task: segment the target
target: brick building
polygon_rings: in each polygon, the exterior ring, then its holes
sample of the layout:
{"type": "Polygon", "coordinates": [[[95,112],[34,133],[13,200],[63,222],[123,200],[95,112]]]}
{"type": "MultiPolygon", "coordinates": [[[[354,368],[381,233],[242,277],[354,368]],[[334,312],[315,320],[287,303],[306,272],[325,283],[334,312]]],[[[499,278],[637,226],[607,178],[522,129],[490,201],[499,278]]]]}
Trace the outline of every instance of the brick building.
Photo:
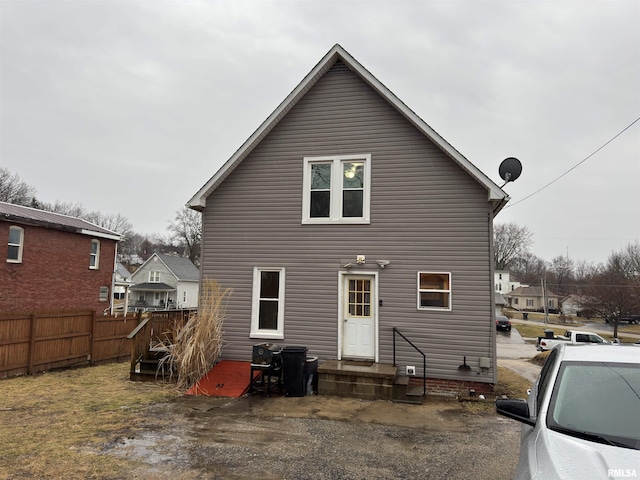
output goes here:
{"type": "Polygon", "coordinates": [[[19,312],[92,309],[101,314],[110,307],[113,288],[117,242],[122,238],[118,234],[81,219],[21,206],[0,202],[0,242],[6,245],[5,261],[0,262],[0,313],[19,312]]]}

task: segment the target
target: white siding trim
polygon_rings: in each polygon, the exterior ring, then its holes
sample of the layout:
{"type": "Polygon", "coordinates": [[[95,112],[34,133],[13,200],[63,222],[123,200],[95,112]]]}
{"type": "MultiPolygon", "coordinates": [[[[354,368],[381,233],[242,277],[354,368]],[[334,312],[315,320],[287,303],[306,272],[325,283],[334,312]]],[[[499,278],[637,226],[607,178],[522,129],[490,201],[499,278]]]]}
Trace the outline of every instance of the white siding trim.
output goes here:
{"type": "Polygon", "coordinates": [[[340,155],[313,157],[303,157],[303,163],[302,224],[370,224],[371,174],[371,154],[359,154],[357,155],[340,155]],[[342,217],[342,162],[364,160],[363,217],[342,217]],[[331,186],[331,205],[329,218],[313,218],[309,217],[311,182],[311,166],[315,163],[332,163],[331,186]]]}
{"type": "Polygon", "coordinates": [[[452,273],[448,272],[425,270],[418,270],[417,273],[417,281],[416,285],[417,297],[417,309],[423,311],[421,310],[442,311],[452,311],[453,303],[453,296],[452,273]],[[425,307],[421,306],[421,300],[420,295],[421,291],[420,286],[420,274],[448,275],[449,281],[449,290],[440,290],[443,291],[448,291],[449,295],[449,303],[448,307],[425,307]]]}
{"type": "Polygon", "coordinates": [[[374,319],[375,362],[379,363],[379,352],[380,348],[379,341],[379,317],[378,312],[379,308],[379,272],[375,271],[361,271],[353,272],[346,270],[338,271],[338,290],[337,309],[338,335],[337,340],[338,344],[337,355],[338,360],[342,360],[343,344],[344,316],[344,289],[345,277],[370,276],[374,276],[374,287],[373,291],[375,296],[375,300],[372,304],[374,319]]]}
{"type": "Polygon", "coordinates": [[[253,272],[252,304],[251,323],[250,338],[267,339],[273,339],[284,340],[284,320],[285,298],[285,267],[254,267],[253,272]],[[278,316],[277,321],[279,327],[275,330],[259,330],[259,323],[260,289],[260,273],[263,271],[275,271],[279,272],[278,309],[278,316]]]}

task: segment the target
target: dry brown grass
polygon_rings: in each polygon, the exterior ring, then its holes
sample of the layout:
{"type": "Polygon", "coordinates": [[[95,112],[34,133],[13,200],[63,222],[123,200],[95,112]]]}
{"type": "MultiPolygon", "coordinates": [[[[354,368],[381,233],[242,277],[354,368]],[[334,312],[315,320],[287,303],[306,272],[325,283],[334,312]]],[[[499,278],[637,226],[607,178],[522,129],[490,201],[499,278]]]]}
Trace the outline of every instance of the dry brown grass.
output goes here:
{"type": "Polygon", "coordinates": [[[100,453],[102,446],[136,430],[145,420],[141,412],[147,405],[165,401],[178,395],[172,386],[153,383],[132,382],[128,380],[129,363],[120,363],[94,367],[50,372],[39,375],[0,380],[0,437],[2,441],[0,449],[0,478],[84,479],[97,478],[126,478],[126,473],[135,464],[131,461],[100,453]]]}
{"type": "Polygon", "coordinates": [[[221,354],[223,347],[223,326],[227,300],[231,293],[230,289],[223,290],[217,282],[212,280],[205,280],[202,284],[198,312],[190,317],[185,325],[177,325],[175,330],[172,334],[173,342],[163,344],[170,354],[163,359],[173,377],[174,371],[178,389],[188,389],[209,372],[221,354]]]}
{"type": "Polygon", "coordinates": [[[534,356],[530,361],[534,364],[539,366],[543,366],[552,350],[548,350],[539,353],[534,356]]]}
{"type": "MultiPolygon", "coordinates": [[[[503,394],[509,398],[527,398],[527,389],[531,388],[532,383],[523,377],[512,371],[504,367],[498,366],[498,380],[494,388],[495,397],[500,398],[503,394]]],[[[491,414],[495,413],[495,406],[493,398],[488,398],[484,401],[462,402],[463,409],[466,413],[477,414],[491,414]]]]}

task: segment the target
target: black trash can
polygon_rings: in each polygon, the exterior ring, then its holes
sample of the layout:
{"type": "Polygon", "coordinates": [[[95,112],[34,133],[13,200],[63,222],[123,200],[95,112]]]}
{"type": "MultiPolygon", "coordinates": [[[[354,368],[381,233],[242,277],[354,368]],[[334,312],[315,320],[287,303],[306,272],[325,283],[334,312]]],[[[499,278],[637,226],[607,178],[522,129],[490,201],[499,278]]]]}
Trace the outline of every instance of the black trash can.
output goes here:
{"type": "Polygon", "coordinates": [[[318,367],[318,357],[310,356],[306,358],[305,371],[305,375],[306,395],[311,395],[317,393],[318,383],[318,377],[317,373],[318,367]]]}
{"type": "Polygon", "coordinates": [[[283,347],[282,353],[283,365],[283,382],[285,395],[291,397],[303,397],[306,393],[306,385],[305,376],[307,352],[307,347],[295,346],[283,347]]]}
{"type": "Polygon", "coordinates": [[[528,313],[526,312],[524,312],[522,313],[523,317],[524,320],[528,320],[528,313]]]}
{"type": "Polygon", "coordinates": [[[554,331],[550,329],[546,329],[544,330],[545,338],[548,339],[554,339],[554,331]]]}

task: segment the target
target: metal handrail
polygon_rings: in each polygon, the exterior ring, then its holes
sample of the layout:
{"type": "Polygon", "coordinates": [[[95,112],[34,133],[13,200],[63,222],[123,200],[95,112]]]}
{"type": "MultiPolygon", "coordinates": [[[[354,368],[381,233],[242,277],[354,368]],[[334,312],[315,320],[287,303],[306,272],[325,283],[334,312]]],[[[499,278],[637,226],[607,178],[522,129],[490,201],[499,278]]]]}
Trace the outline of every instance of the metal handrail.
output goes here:
{"type": "Polygon", "coordinates": [[[423,396],[426,395],[426,355],[414,344],[407,338],[395,327],[393,327],[393,365],[397,367],[396,360],[396,334],[399,335],[420,354],[422,355],[423,359],[423,396]]]}

